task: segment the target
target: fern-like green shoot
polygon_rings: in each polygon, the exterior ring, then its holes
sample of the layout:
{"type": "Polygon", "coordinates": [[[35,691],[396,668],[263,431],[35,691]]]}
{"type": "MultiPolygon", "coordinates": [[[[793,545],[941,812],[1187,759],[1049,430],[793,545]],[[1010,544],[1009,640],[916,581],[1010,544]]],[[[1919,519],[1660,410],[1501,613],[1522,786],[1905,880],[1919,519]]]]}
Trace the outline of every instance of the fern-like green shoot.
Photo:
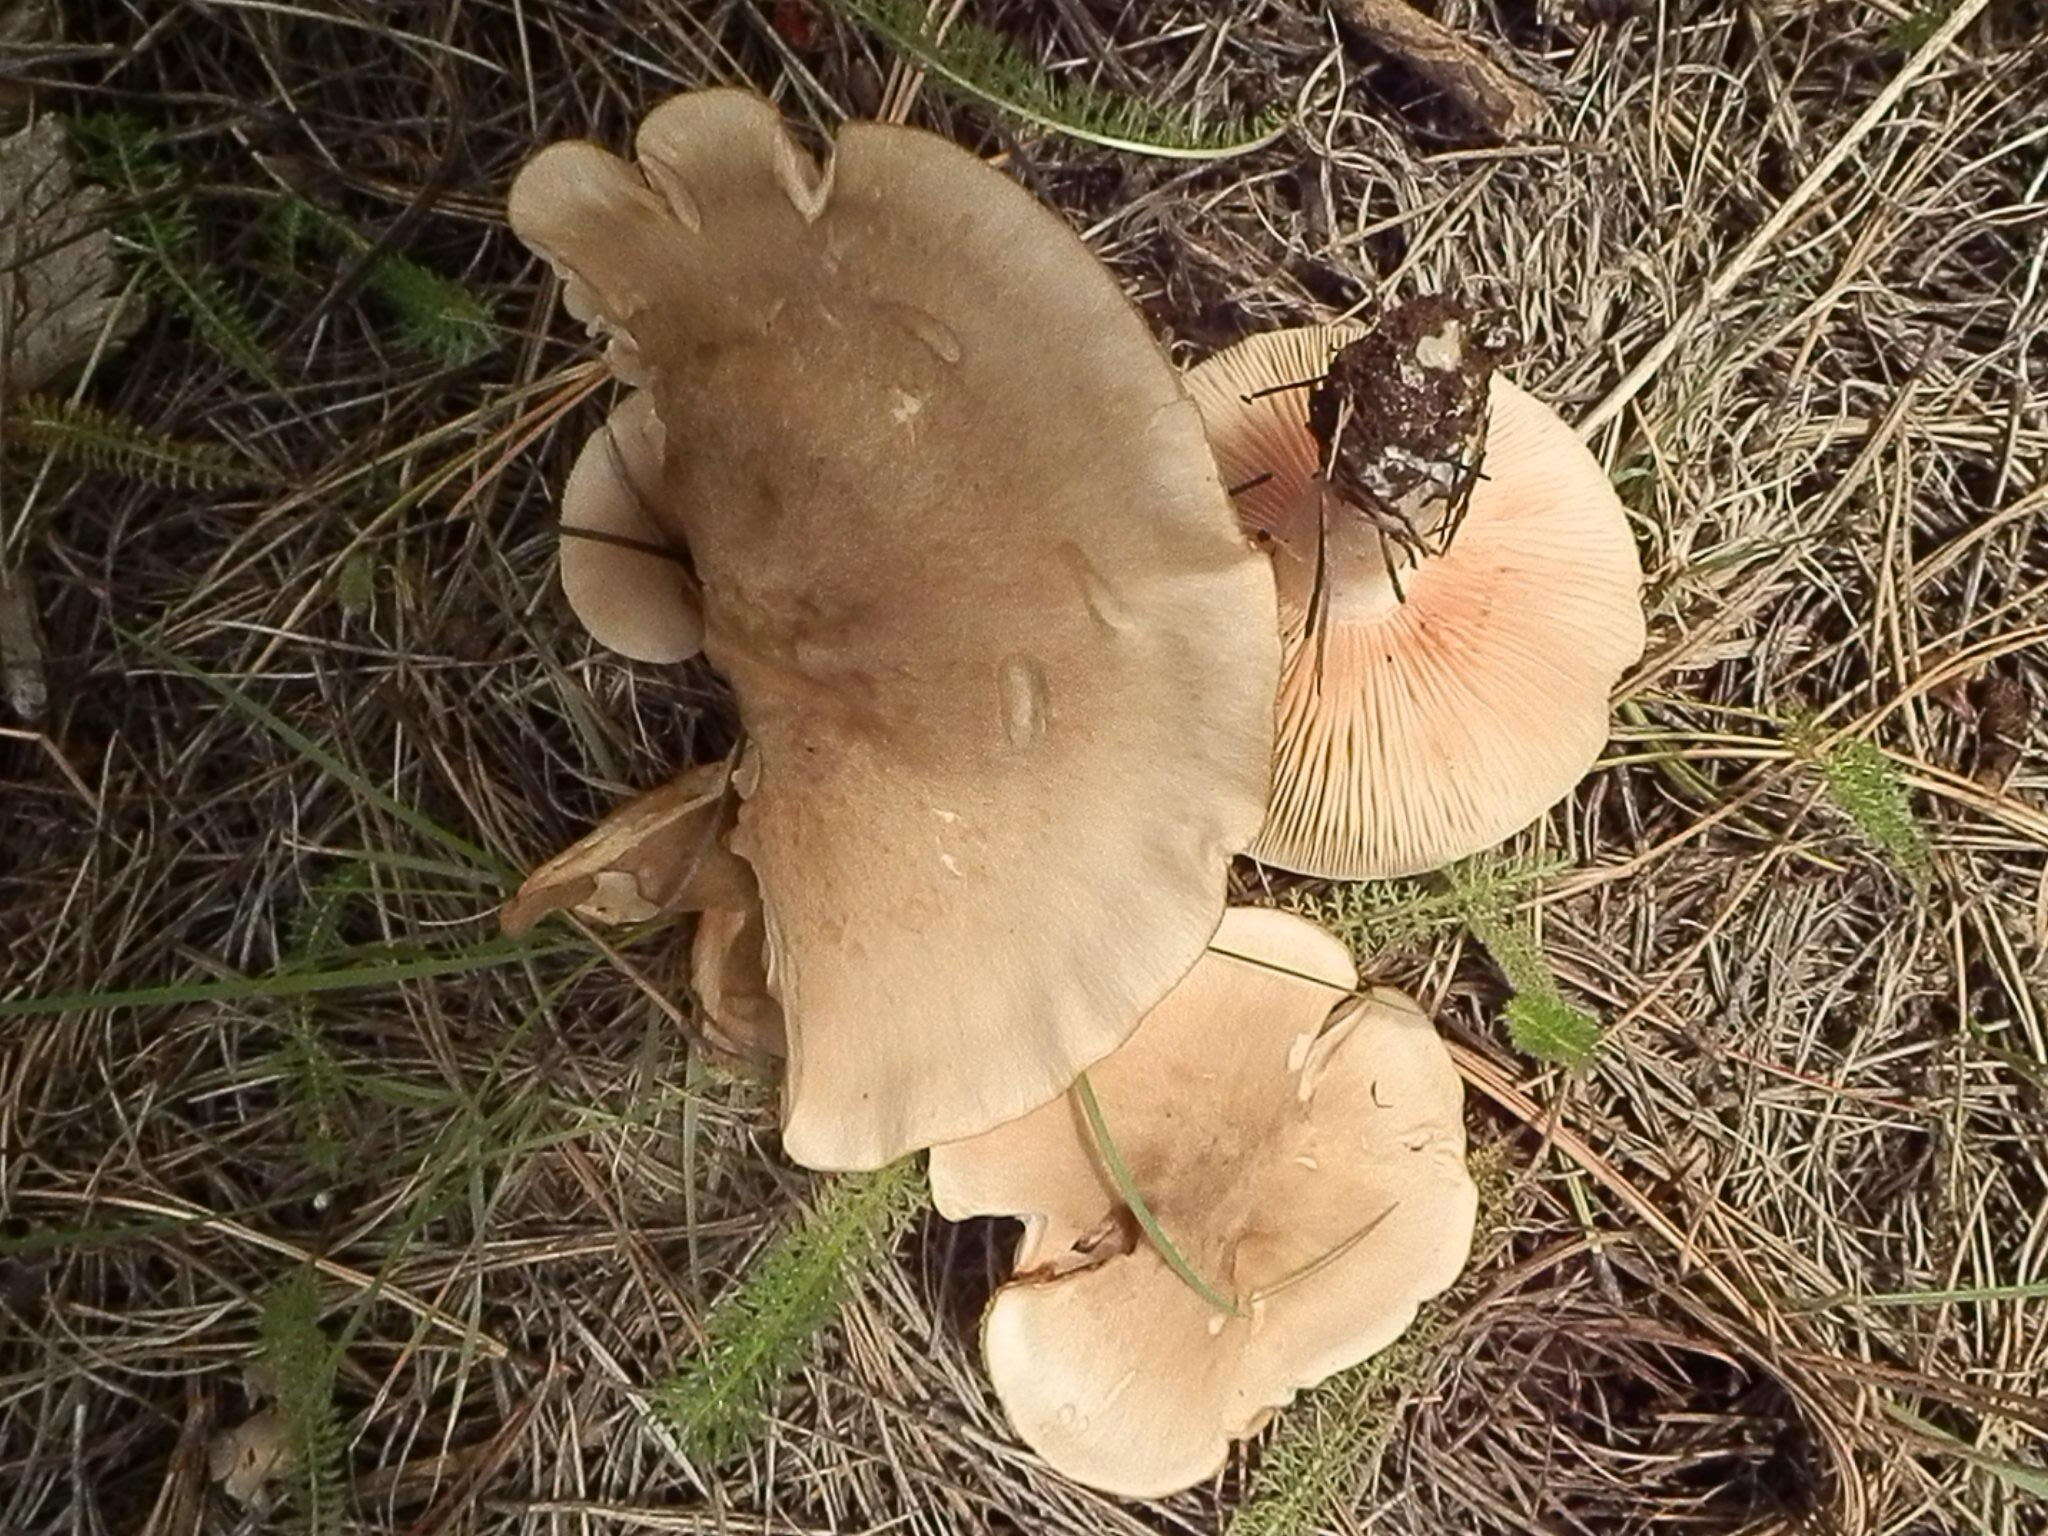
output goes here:
{"type": "Polygon", "coordinates": [[[1577,1070],[1589,1061],[1600,1040],[1599,1023],[1564,997],[1530,922],[1516,913],[1490,860],[1479,858],[1452,866],[1446,873],[1471,933],[1483,943],[1514,994],[1504,1010],[1511,1040],[1519,1050],[1541,1061],[1577,1070]]]}
{"type": "MultiPolygon", "coordinates": [[[[1306,1536],[1325,1527],[1330,1512],[1351,1499],[1398,1423],[1402,1404],[1418,1390],[1452,1316],[1440,1301],[1424,1307],[1413,1326],[1382,1353],[1308,1391],[1288,1409],[1263,1450],[1245,1496],[1225,1527],[1226,1536],[1306,1536]]],[[[1467,1162],[1479,1195],[1473,1253],[1481,1257],[1508,1236],[1505,1196],[1512,1182],[1508,1141],[1475,1147],[1467,1162]]]]}
{"type": "Polygon", "coordinates": [[[1559,869],[1556,863],[1482,855],[1446,868],[1438,878],[1404,879],[1296,889],[1283,898],[1283,905],[1336,934],[1362,963],[1398,945],[1414,942],[1439,929],[1462,924],[1486,947],[1514,994],[1505,1010],[1510,1036],[1518,1048],[1540,1060],[1573,1068],[1584,1065],[1598,1044],[1599,1023],[1564,997],[1530,925],[1514,911],[1533,885],[1559,869]]]}
{"type": "Polygon", "coordinates": [[[216,488],[272,482],[273,475],[224,444],[183,441],[152,431],[129,418],[85,403],[40,394],[18,399],[0,427],[0,442],[52,453],[64,461],[89,470],[118,474],[171,489],[216,488]]]}
{"type": "MultiPolygon", "coordinates": [[[[314,998],[292,998],[284,1001],[286,1038],[277,1060],[281,1087],[293,1115],[300,1146],[312,1168],[330,1178],[339,1173],[346,1148],[344,1131],[352,1111],[346,1071],[327,1034],[314,998]]],[[[331,958],[341,949],[340,923],[348,903],[366,888],[366,873],[361,865],[346,865],[316,885],[295,917],[289,938],[288,962],[311,965],[331,958]]]]}
{"type": "Polygon", "coordinates": [[[1470,860],[1446,873],[1449,878],[1425,877],[1299,887],[1282,896],[1281,905],[1334,932],[1361,961],[1446,928],[1469,923],[1475,915],[1506,914],[1539,883],[1564,867],[1557,861],[1489,857],[1470,860]]]}
{"type": "Polygon", "coordinates": [[[1281,896],[1280,905],[1334,933],[1361,962],[1399,946],[1416,942],[1431,933],[1462,920],[1458,895],[1440,884],[1411,878],[1294,888],[1281,896]]]}
{"type": "Polygon", "coordinates": [[[315,1533],[339,1528],[342,1512],[342,1460],[345,1448],[344,1429],[333,1397],[341,1350],[320,1325],[319,1287],[313,1271],[304,1267],[270,1290],[262,1304],[259,1329],[260,1359],[275,1389],[290,1448],[288,1471],[292,1502],[305,1528],[315,1533]]]}
{"type": "Polygon", "coordinates": [[[1265,1448],[1246,1495],[1225,1526],[1226,1536],[1303,1536],[1322,1527],[1325,1515],[1352,1495],[1393,1424],[1392,1405],[1374,1387],[1378,1372],[1374,1362],[1333,1377],[1302,1397],[1290,1410],[1265,1448]]]}
{"type": "Polygon", "coordinates": [[[923,1199],[923,1178],[912,1158],[874,1173],[832,1179],[804,1217],[765,1250],[738,1284],[709,1309],[699,1352],[653,1390],[654,1407],[689,1456],[710,1464],[730,1458],[754,1438],[779,1386],[810,1357],[817,1335],[830,1324],[862,1274],[883,1254],[923,1199]]]}
{"type": "Polygon", "coordinates": [[[1503,1010],[1511,1041],[1522,1053],[1544,1062],[1575,1069],[1589,1061],[1598,1047],[1601,1028],[1595,1019],[1572,1004],[1553,988],[1549,991],[1517,991],[1503,1010]]]}
{"type": "MultiPolygon", "coordinates": [[[[366,288],[393,314],[401,343],[442,363],[461,367],[486,355],[497,347],[497,334],[488,309],[468,288],[396,252],[382,251],[372,256],[363,280],[366,288]]],[[[293,196],[270,217],[273,243],[287,268],[296,267],[302,246],[309,240],[350,258],[373,251],[372,243],[343,218],[304,199],[293,196]]]]}
{"type": "Polygon", "coordinates": [[[280,377],[261,343],[255,322],[222,282],[201,247],[190,199],[182,192],[180,174],[156,131],[126,114],[91,114],[73,121],[74,139],[83,149],[88,172],[117,192],[125,207],[117,230],[144,262],[146,286],[162,300],[185,315],[200,339],[231,365],[273,387],[281,387],[280,377]]]}
{"type": "Polygon", "coordinates": [[[1874,743],[1864,738],[1847,738],[1822,752],[1817,760],[1830,800],[1850,818],[1864,838],[1883,855],[1914,885],[1923,886],[1932,875],[1931,849],[1925,829],[1913,809],[1905,783],[1889,757],[1874,743]]]}
{"type": "Polygon", "coordinates": [[[834,4],[956,91],[1043,127],[1107,147],[1148,155],[1193,159],[1215,159],[1240,154],[1272,142],[1284,130],[1284,115],[1272,110],[1254,119],[1206,123],[1185,109],[1163,107],[1098,88],[1083,81],[1060,78],[1016,49],[1005,37],[957,17],[940,39],[925,31],[926,8],[916,0],[833,0],[834,4]]]}

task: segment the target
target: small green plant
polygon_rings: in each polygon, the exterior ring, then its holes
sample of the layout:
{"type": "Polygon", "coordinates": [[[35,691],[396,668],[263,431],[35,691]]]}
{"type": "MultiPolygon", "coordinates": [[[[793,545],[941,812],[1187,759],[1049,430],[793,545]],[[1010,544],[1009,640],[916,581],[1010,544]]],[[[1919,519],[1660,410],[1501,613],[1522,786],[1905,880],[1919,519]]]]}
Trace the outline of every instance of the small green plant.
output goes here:
{"type": "Polygon", "coordinates": [[[1932,876],[1932,856],[1926,831],[1913,809],[1906,785],[1888,755],[1872,741],[1859,737],[1848,737],[1822,749],[1816,744],[1812,726],[1797,721],[1787,730],[1790,745],[1817,765],[1830,800],[1850,819],[1864,839],[1915,887],[1924,887],[1932,876]]]}
{"type": "Polygon", "coordinates": [[[273,388],[283,387],[253,319],[222,283],[201,247],[197,221],[178,168],[165,151],[160,134],[139,121],[123,114],[93,114],[75,120],[74,137],[84,150],[88,174],[110,186],[121,202],[122,214],[116,229],[144,262],[146,286],[169,305],[184,314],[201,340],[230,364],[273,388]]]}
{"type": "Polygon", "coordinates": [[[306,1530],[317,1532],[338,1528],[342,1509],[342,1461],[346,1438],[333,1395],[341,1351],[320,1325],[319,1289],[313,1270],[303,1267],[273,1288],[263,1299],[259,1330],[259,1360],[276,1394],[289,1448],[287,1467],[291,1501],[306,1530]]]}
{"type": "Polygon", "coordinates": [[[15,401],[0,429],[0,443],[50,452],[80,468],[123,475],[170,489],[218,488],[269,482],[273,477],[223,444],[182,441],[154,432],[129,418],[85,403],[32,394],[15,401]]]}
{"type": "Polygon", "coordinates": [[[343,612],[352,617],[359,617],[369,611],[375,599],[377,583],[377,566],[369,551],[358,549],[345,558],[335,582],[335,597],[343,612]]]}
{"type": "MultiPolygon", "coordinates": [[[[314,998],[304,997],[283,1000],[287,1034],[279,1056],[282,1088],[294,1114],[301,1147],[313,1169],[331,1178],[339,1172],[344,1151],[343,1126],[349,1121],[351,1108],[345,1070],[328,1037],[314,998]]],[[[367,888],[366,867],[347,864],[314,887],[294,922],[286,964],[312,966],[332,958],[341,947],[340,924],[348,903],[367,888]]]]}
{"type": "Polygon", "coordinates": [[[1041,126],[1108,147],[1147,155],[1209,160],[1243,153],[1271,142],[1285,127],[1281,113],[1269,111],[1255,119],[1204,123],[1187,110],[1166,108],[1102,90],[1080,80],[1062,80],[1017,50],[1008,40],[963,18],[956,18],[940,39],[925,31],[925,9],[917,0],[832,0],[841,9],[956,91],[1041,126]]]}
{"type": "Polygon", "coordinates": [[[1245,1499],[1229,1519],[1226,1536],[1303,1536],[1320,1527],[1327,1512],[1348,1500],[1394,1425],[1390,1395],[1376,1388],[1394,1378],[1407,1351],[1405,1338],[1373,1361],[1333,1377],[1305,1395],[1293,1406],[1265,1449],[1245,1499]]]}
{"type": "Polygon", "coordinates": [[[1504,1012],[1511,1038],[1518,1049],[1540,1060],[1570,1067],[1583,1066],[1598,1044],[1599,1025],[1564,996],[1529,924],[1514,910],[1538,881],[1557,871],[1559,865],[1482,855],[1451,866],[1436,877],[1349,884],[1291,893],[1285,905],[1336,933],[1362,960],[1440,929],[1462,924],[1487,948],[1513,992],[1504,1012]]]}
{"type": "Polygon", "coordinates": [[[1473,934],[1486,948],[1513,992],[1504,1011],[1512,1043],[1522,1052],[1540,1061],[1577,1070],[1589,1061],[1599,1042],[1600,1029],[1597,1021],[1566,999],[1535,935],[1533,924],[1516,913],[1509,903],[1499,899],[1497,878],[1467,862],[1447,871],[1454,892],[1460,894],[1464,919],[1473,934]]]}
{"type": "MultiPolygon", "coordinates": [[[[1244,1499],[1226,1525],[1226,1536],[1301,1536],[1322,1529],[1330,1512],[1350,1498],[1398,1425],[1401,1406],[1422,1386],[1429,1363],[1439,1348],[1453,1311],[1442,1300],[1425,1306],[1413,1326],[1390,1347],[1364,1363],[1331,1377],[1288,1409],[1262,1453],[1244,1499]]],[[[1474,1253],[1479,1261],[1467,1269],[1468,1278],[1484,1268],[1484,1258],[1508,1236],[1507,1195],[1512,1183],[1509,1142],[1497,1141],[1472,1150],[1467,1163],[1478,1192],[1474,1253]]]]}
{"type": "Polygon", "coordinates": [[[309,242],[347,259],[369,258],[362,283],[392,314],[400,341],[414,350],[451,366],[468,365],[494,350],[499,343],[487,306],[464,286],[396,252],[380,251],[345,219],[301,197],[290,197],[280,204],[269,220],[273,247],[286,271],[297,270],[309,242]]]}
{"type": "Polygon", "coordinates": [[[874,1173],[832,1179],[806,1215],[765,1250],[738,1284],[709,1309],[698,1353],[653,1390],[654,1407],[688,1455],[712,1464],[734,1455],[753,1439],[779,1385],[810,1356],[817,1334],[829,1324],[860,1277],[887,1249],[923,1198],[923,1178],[912,1158],[874,1173]]]}
{"type": "Polygon", "coordinates": [[[1905,54],[1914,53],[1932,38],[1954,9],[1955,0],[1938,0],[1933,4],[1925,6],[1897,21],[1888,29],[1883,42],[1884,51],[1905,54]]]}

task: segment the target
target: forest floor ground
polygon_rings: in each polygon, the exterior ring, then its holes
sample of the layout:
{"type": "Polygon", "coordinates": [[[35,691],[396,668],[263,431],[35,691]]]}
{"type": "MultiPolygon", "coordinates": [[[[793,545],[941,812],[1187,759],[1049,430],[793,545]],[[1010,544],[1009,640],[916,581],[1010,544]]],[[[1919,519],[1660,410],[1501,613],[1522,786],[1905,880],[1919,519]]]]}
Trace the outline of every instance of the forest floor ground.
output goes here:
{"type": "Polygon", "coordinates": [[[2001,0],[1943,48],[1918,1],[1444,0],[1437,11],[1549,100],[1545,121],[1505,146],[1311,0],[983,0],[971,13],[1065,76],[1216,120],[1278,106],[1293,120],[1269,147],[1213,162],[1151,158],[1048,131],[906,73],[869,30],[801,0],[80,1],[53,31],[0,3],[0,111],[124,115],[142,125],[92,139],[145,318],[61,400],[3,402],[0,564],[39,623],[48,705],[0,727],[0,1233],[0,1530],[27,1533],[260,1529],[212,1480],[209,1454],[294,1370],[318,1387],[325,1528],[425,1532],[1380,1532],[2040,1534],[2048,1501],[2048,780],[2030,704],[2048,689],[2048,50],[2041,7],[2001,0]],[[1256,329],[1332,317],[1373,295],[1463,286],[1513,310],[1527,345],[1514,376],[1590,434],[1629,506],[1648,578],[1649,652],[1623,684],[1612,745],[1574,799],[1516,842],[1501,904],[1604,1034],[1578,1071],[1530,1060],[1502,1027],[1503,969],[1431,883],[1325,896],[1372,977],[1411,989],[1476,1066],[1467,1116],[1487,1195],[1473,1267],[1398,1350],[1297,1405],[1210,1485],[1160,1504],[1120,1504],[1052,1475],[1013,1440],[980,1372],[973,1322],[1001,1271],[1005,1229],[919,1217],[895,1232],[748,1449],[715,1466],[681,1452],[648,1391],[690,1357],[705,1312],[820,1185],[779,1159],[770,1093],[708,1069],[658,1001],[674,935],[603,949],[561,927],[519,946],[495,936],[505,878],[572,840],[617,799],[731,743],[730,696],[703,666],[639,667],[593,646],[554,581],[556,492],[607,395],[588,388],[593,350],[501,217],[508,178],[540,144],[575,135],[623,148],[651,102],[711,82],[751,83],[815,131],[885,107],[1002,162],[1083,231],[1182,363],[1256,329]]]}

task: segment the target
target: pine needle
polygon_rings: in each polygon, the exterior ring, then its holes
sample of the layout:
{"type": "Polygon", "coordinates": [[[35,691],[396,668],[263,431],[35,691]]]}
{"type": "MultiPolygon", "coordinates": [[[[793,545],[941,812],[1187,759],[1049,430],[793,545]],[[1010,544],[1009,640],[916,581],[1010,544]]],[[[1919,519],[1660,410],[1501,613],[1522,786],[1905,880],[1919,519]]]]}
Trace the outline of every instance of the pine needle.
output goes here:
{"type": "Polygon", "coordinates": [[[744,1278],[712,1307],[704,1323],[704,1343],[696,1355],[653,1389],[653,1404],[688,1456],[714,1465],[738,1453],[755,1437],[780,1385],[810,1358],[818,1334],[830,1324],[862,1274],[879,1259],[924,1198],[924,1182],[913,1158],[873,1173],[832,1179],[808,1213],[759,1257],[744,1278]]]}
{"type": "Polygon", "coordinates": [[[1187,159],[1221,159],[1271,144],[1285,129],[1284,115],[1273,109],[1253,119],[1206,124],[1185,109],[1162,107],[1055,76],[1017,50],[1006,38],[964,19],[956,19],[940,40],[924,31],[925,12],[915,0],[832,0],[835,5],[956,91],[1043,127],[1113,149],[1148,155],[1187,159]]]}

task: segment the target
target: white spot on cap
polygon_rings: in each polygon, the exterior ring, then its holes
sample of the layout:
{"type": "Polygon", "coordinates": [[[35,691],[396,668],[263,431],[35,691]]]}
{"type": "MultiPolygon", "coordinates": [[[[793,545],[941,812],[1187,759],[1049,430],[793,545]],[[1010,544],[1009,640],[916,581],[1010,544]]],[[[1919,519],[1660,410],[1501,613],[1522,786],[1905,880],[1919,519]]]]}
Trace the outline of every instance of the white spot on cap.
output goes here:
{"type": "Polygon", "coordinates": [[[1414,358],[1422,367],[1436,371],[1454,371],[1463,365],[1463,347],[1462,326],[1456,319],[1447,320],[1441,332],[1421,337],[1414,349],[1414,358]]]}
{"type": "Polygon", "coordinates": [[[1026,655],[1014,652],[1000,664],[998,679],[1003,731],[1010,744],[1019,749],[1028,748],[1044,735],[1047,721],[1047,681],[1039,662],[1026,655]]]}

